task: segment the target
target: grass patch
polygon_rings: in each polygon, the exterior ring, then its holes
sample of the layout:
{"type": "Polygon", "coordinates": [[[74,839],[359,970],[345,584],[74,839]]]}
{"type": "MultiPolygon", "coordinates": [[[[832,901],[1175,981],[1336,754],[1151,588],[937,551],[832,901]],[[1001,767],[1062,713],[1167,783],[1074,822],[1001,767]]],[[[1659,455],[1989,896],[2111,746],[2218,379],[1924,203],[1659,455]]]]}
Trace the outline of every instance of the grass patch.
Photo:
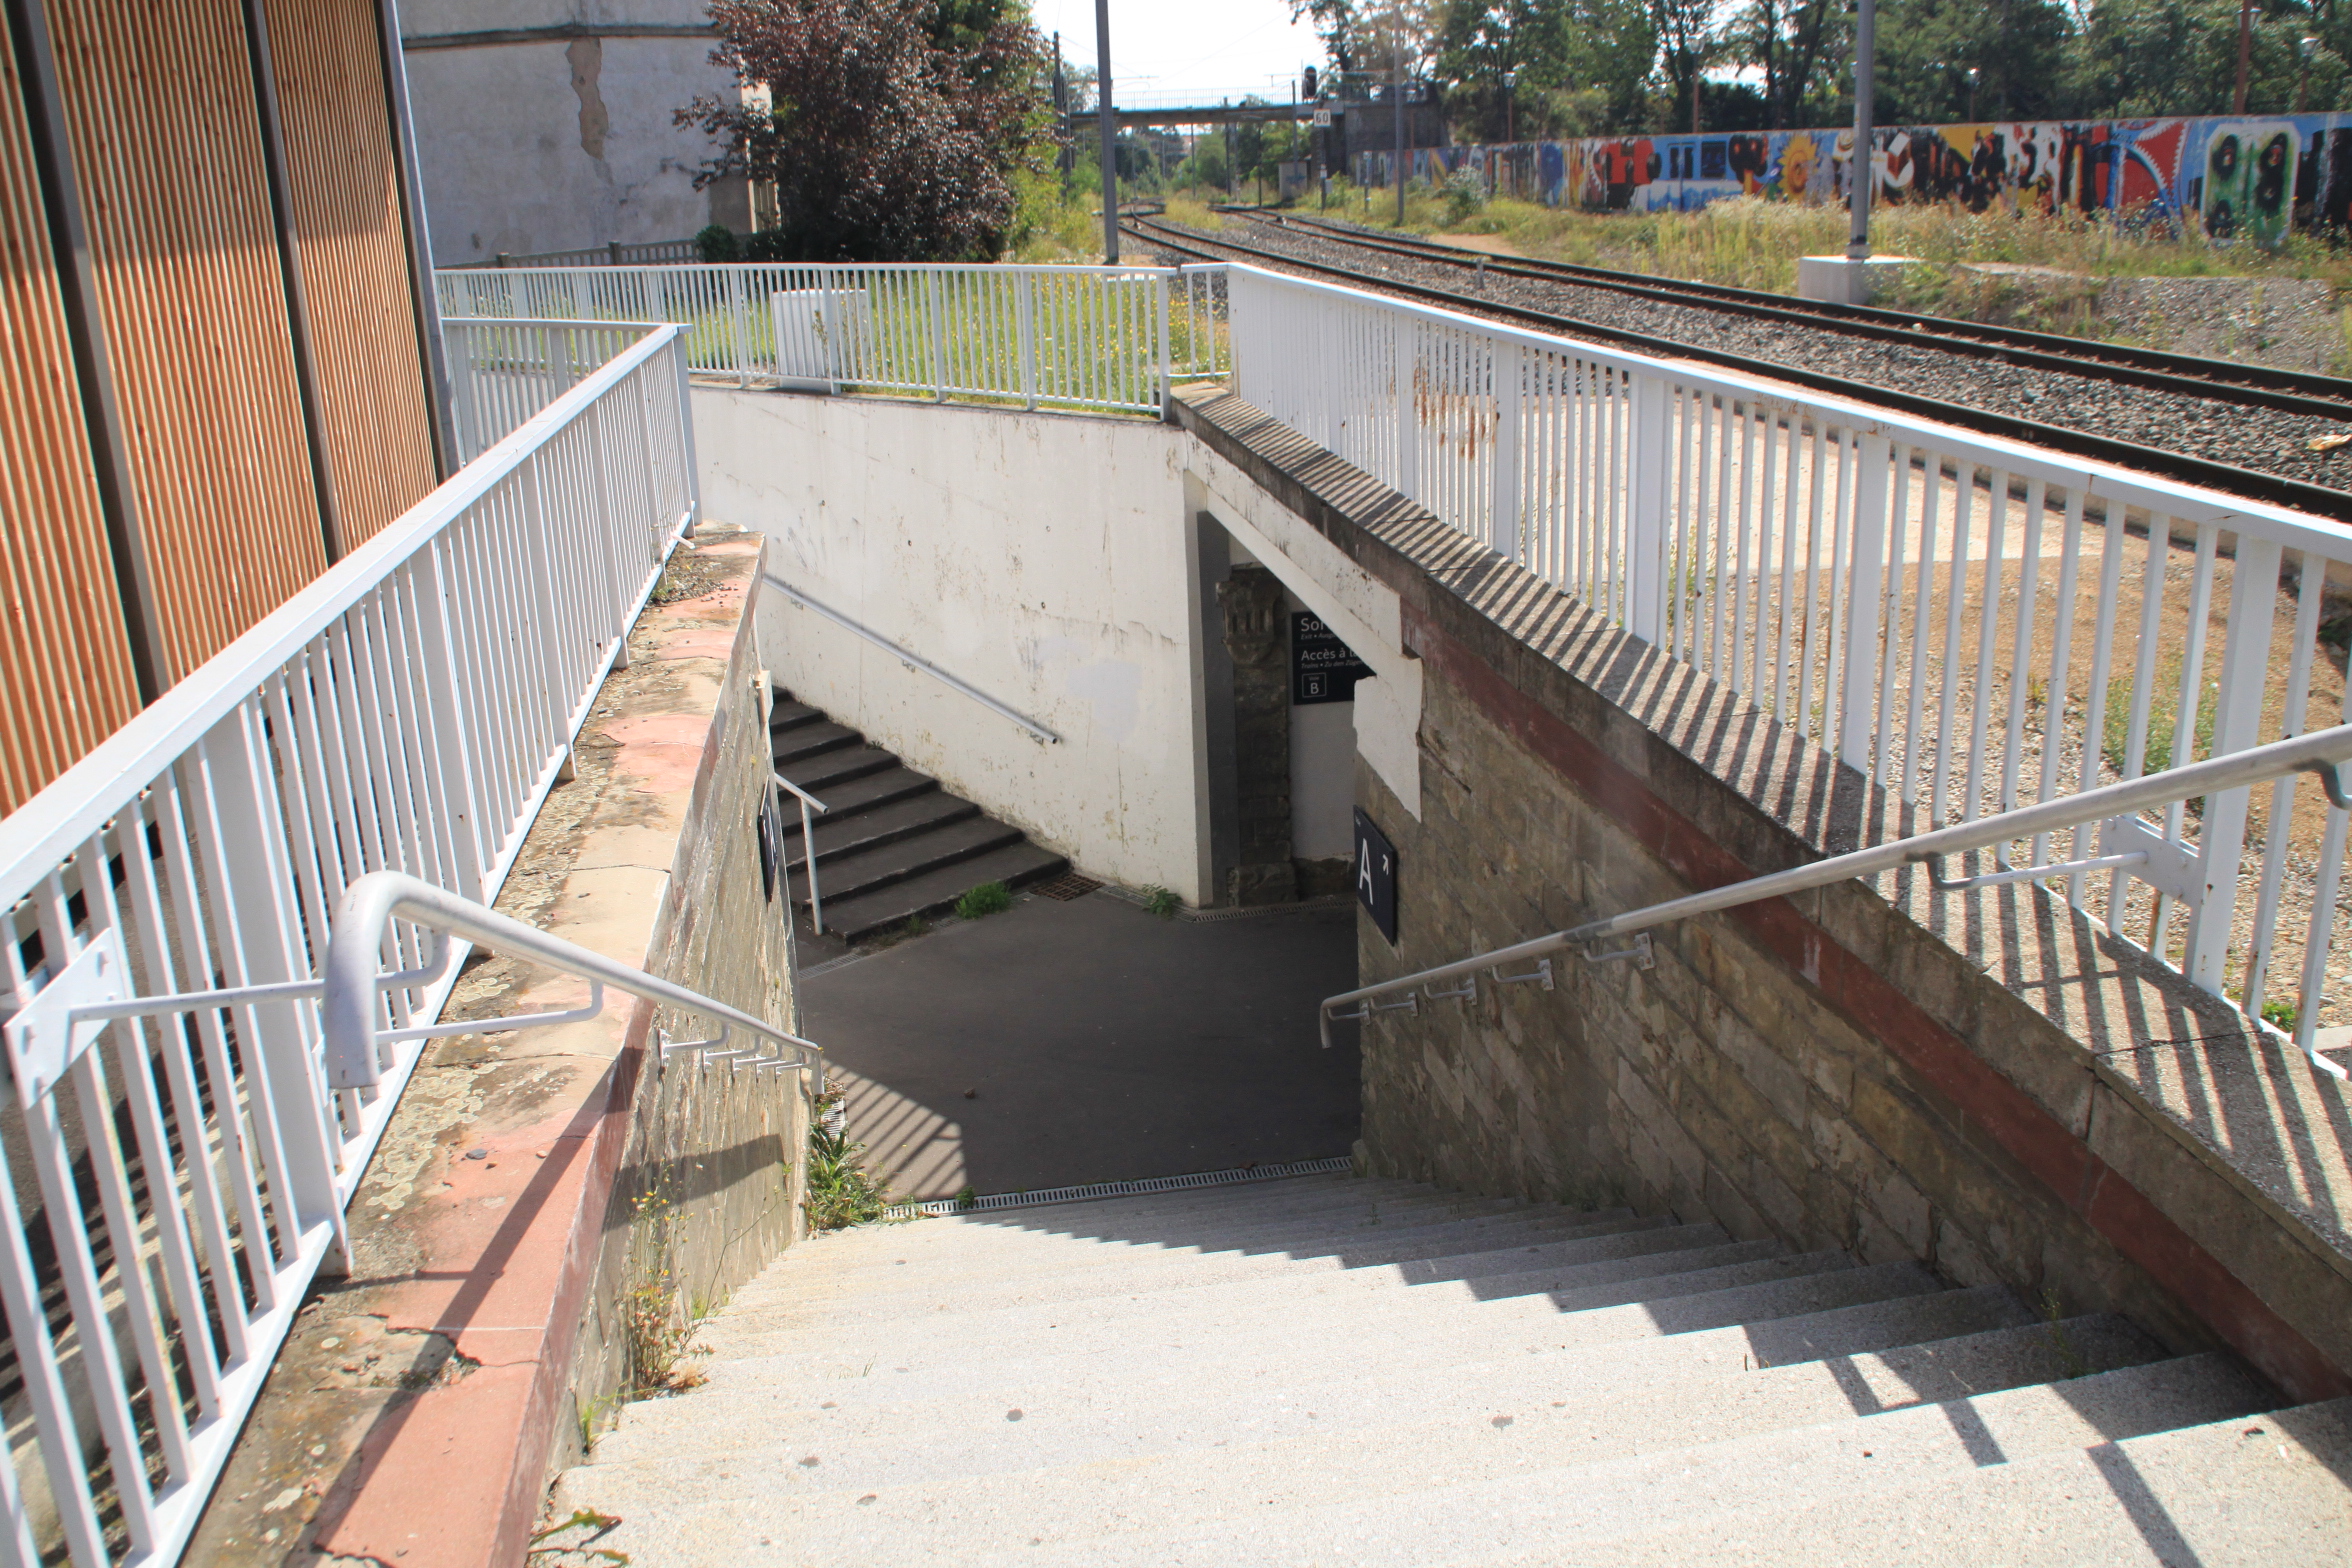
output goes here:
{"type": "Polygon", "coordinates": [[[959,898],[955,906],[955,913],[962,920],[977,920],[1009,909],[1013,902],[1013,894],[1003,881],[991,881],[970,889],[959,898]]]}
{"type": "MultiPolygon", "coordinates": [[[[2141,774],[2145,775],[2163,772],[2174,765],[2173,749],[2178,725],[2180,665],[2175,659],[2159,669],[2150,703],[2141,774]]],[[[2102,738],[2102,755],[2119,777],[2126,775],[2133,682],[2128,675],[2109,682],[2102,738]]],[[[2218,698],[2218,682],[2208,682],[2200,694],[2192,731],[2190,761],[2211,756],[2218,698]]],[[[2190,813],[2201,815],[2202,800],[2188,802],[2190,813]]]]}

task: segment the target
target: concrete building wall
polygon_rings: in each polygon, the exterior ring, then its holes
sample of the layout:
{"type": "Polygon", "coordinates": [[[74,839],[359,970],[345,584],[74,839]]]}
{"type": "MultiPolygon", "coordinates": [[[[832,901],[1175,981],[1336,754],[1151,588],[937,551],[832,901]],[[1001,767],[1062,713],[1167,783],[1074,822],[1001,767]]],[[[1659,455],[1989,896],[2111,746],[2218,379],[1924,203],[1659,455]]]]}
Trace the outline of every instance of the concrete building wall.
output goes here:
{"type": "Polygon", "coordinates": [[[692,175],[714,150],[705,136],[673,125],[672,114],[699,96],[733,92],[732,74],[709,63],[713,40],[702,0],[407,0],[400,13],[432,252],[439,266],[486,260],[495,256],[686,238],[715,220],[748,227],[739,181],[696,192],[692,175]]]}
{"type": "Polygon", "coordinates": [[[1094,873],[1136,887],[1160,885],[1197,904],[1206,890],[1206,763],[1201,723],[1197,564],[1183,475],[1184,434],[1161,423],[697,388],[693,393],[706,515],[766,533],[770,571],[793,588],[929,661],[1062,738],[1046,746],[995,712],[777,593],[765,598],[761,624],[763,654],[779,683],[1094,873]]]}

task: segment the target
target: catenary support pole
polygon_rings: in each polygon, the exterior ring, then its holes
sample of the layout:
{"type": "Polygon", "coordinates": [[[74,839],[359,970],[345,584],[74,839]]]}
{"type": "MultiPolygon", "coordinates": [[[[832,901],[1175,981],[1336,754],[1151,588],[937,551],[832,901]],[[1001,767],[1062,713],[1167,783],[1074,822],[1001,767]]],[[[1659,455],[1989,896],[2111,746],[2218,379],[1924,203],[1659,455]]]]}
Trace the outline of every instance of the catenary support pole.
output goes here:
{"type": "Polygon", "coordinates": [[[1406,138],[1404,100],[1404,76],[1400,52],[1392,73],[1391,91],[1394,126],[1394,154],[1397,209],[1396,222],[1398,227],[1403,227],[1406,220],[1406,138]]]}
{"type": "Polygon", "coordinates": [[[1862,262],[1870,255],[1868,228],[1873,184],[1873,154],[1874,0],[1858,0],[1855,64],[1854,69],[1855,117],[1853,152],[1849,167],[1850,240],[1845,253],[1850,262],[1862,262]]]}
{"type": "Polygon", "coordinates": [[[1116,149],[1116,118],[1113,102],[1111,57],[1109,39],[1108,0],[1095,0],[1098,46],[1098,76],[1097,83],[1103,204],[1104,252],[1106,265],[1118,263],[1119,255],[1116,149]]]}

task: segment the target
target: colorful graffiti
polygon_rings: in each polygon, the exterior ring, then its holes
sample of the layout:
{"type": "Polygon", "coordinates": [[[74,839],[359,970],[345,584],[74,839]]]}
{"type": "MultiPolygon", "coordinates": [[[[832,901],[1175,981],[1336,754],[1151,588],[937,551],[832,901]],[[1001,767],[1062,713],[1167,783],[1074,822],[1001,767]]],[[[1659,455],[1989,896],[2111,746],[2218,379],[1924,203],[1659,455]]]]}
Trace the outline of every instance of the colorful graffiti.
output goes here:
{"type": "MultiPolygon", "coordinates": [[[[2352,227],[2352,113],[2262,117],[2190,117],[2088,122],[2039,121],[1882,128],[1873,134],[1870,158],[1875,203],[1941,202],[1981,211],[1997,206],[2118,212],[2137,218],[2194,215],[2208,234],[2276,247],[2290,231],[2352,227]]],[[[1807,203],[1844,203],[1852,177],[1854,138],[1851,128],[1700,135],[1663,135],[1420,150],[1411,154],[1415,176],[1443,178],[1463,166],[1476,169],[1497,187],[1551,205],[1598,211],[1689,211],[1736,194],[1807,203]]],[[[1360,158],[1359,180],[1378,187],[1393,179],[1390,153],[1367,153],[1360,158]]]]}

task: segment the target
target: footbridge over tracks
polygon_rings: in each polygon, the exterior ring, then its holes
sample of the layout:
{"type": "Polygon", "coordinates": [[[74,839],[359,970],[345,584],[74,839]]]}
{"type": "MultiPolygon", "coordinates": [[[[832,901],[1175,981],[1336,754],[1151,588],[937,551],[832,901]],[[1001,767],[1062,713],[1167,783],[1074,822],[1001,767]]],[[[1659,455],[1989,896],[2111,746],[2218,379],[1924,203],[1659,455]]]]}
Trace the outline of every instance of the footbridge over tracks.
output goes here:
{"type": "MultiPolygon", "coordinates": [[[[1238,265],[1174,268],[616,266],[442,275],[466,467],[439,498],[143,719],[123,751],[0,827],[14,911],[10,1250],[0,1260],[22,1379],[0,1554],[128,1564],[250,1545],[443,1563],[519,1563],[534,1535],[651,1564],[806,1556],[1316,1561],[1444,1537],[1456,1561],[1907,1558],[1923,1516],[1983,1556],[2036,1520],[2055,1560],[2315,1559],[2352,1524],[2352,1137],[2342,892],[2352,714],[2329,583],[2352,543],[2338,521],[1824,391],[1238,265]],[[801,1221],[838,1106],[802,1008],[824,974],[956,974],[1069,1011],[1149,1004],[1152,1025],[1017,1060],[1200,1127],[1320,1047],[1315,1008],[1186,1012],[1187,975],[1105,960],[1081,986],[971,921],[917,935],[958,864],[1156,920],[1344,909],[1361,1012],[1351,1145],[1063,1182],[1046,1162],[966,1209],[812,1246],[801,1221]],[[2004,847],[1643,926],[1641,942],[1501,961],[1512,945],[1794,866],[2050,803],[2004,847]],[[833,870],[855,935],[912,908],[887,953],[816,930],[833,870]],[[369,902],[386,868],[434,885],[405,903],[369,902]],[[647,1000],[623,1022],[586,1011],[625,981],[647,1000]]],[[[979,1127],[1000,1090],[979,1074],[914,1090],[935,1150],[979,1127]]],[[[1245,936],[1187,942],[1204,993],[1281,950],[1245,936]]],[[[1034,1155],[1089,1106],[1044,1094],[1018,1136],[1034,1155]]],[[[1098,945],[1116,922],[1076,902],[1058,925],[1098,945]]]]}

